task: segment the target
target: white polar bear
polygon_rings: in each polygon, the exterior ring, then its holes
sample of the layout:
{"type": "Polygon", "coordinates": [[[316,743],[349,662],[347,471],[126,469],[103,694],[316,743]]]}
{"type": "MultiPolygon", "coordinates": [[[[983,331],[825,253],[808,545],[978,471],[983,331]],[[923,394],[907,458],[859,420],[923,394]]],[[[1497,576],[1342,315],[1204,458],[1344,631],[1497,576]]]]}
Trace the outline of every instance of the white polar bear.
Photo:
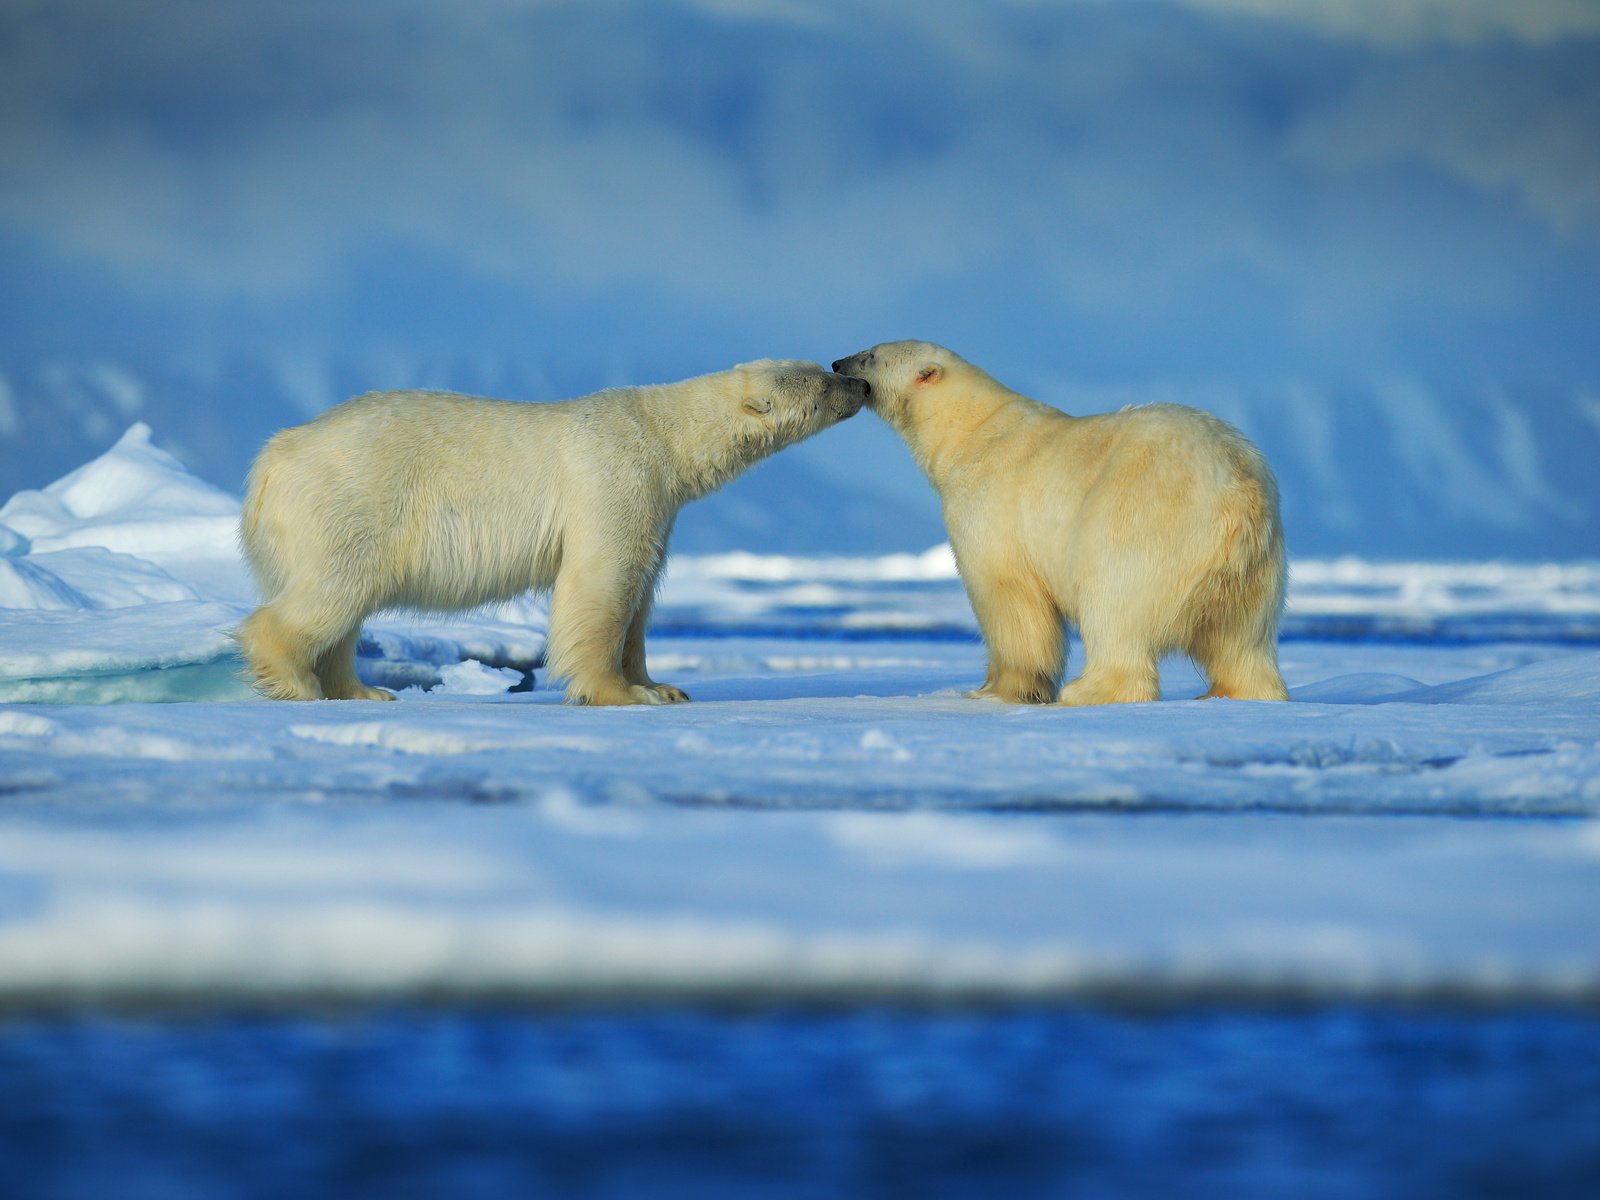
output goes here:
{"type": "Polygon", "coordinates": [[[250,673],[261,692],[279,699],[390,699],[392,694],[358,681],[353,656],[362,620],[377,609],[460,610],[537,589],[553,588],[547,664],[567,685],[567,702],[614,705],[684,701],[682,690],[652,681],[645,670],[644,632],[678,508],[712,491],[760,459],[857,413],[870,388],[808,362],[766,360],[674,384],[609,390],[559,403],[508,402],[445,393],[381,392],[359,396],[272,438],[251,467],[240,537],[265,600],[236,634],[250,673]]]}
{"type": "Polygon", "coordinates": [[[869,406],[902,436],[940,496],[957,565],[980,625],[989,659],[986,683],[972,695],[1041,703],[1055,691],[1065,666],[1064,622],[1077,624],[1085,649],[1085,667],[1056,697],[1067,706],[1157,700],[1159,657],[1182,650],[1206,672],[1212,685],[1207,695],[1266,700],[1288,699],[1275,657],[1286,579],[1285,551],[1275,479],[1259,451],[1233,427],[1207,413],[1169,403],[1077,419],[1012,391],[944,347],[917,341],[888,342],[834,363],[833,369],[871,382],[869,406]]]}

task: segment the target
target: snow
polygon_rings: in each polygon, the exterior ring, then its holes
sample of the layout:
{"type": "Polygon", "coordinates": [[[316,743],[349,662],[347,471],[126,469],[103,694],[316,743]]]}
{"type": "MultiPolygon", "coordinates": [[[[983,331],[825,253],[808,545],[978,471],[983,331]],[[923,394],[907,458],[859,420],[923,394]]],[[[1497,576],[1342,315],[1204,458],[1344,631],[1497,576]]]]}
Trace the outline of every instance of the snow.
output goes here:
{"type": "Polygon", "coordinates": [[[1162,703],[1076,711],[966,701],[983,659],[947,548],[875,559],[721,555],[673,560],[650,647],[653,672],[695,696],[686,707],[566,708],[539,668],[545,613],[534,598],[456,619],[380,615],[360,647],[363,676],[402,689],[398,703],[270,704],[244,688],[228,633],[254,601],[232,537],[238,501],[188,477],[138,424],[104,457],[0,511],[0,1004],[401,997],[1035,998],[1378,998],[1595,1004],[1600,994],[1600,564],[1296,562],[1283,660],[1290,705],[1192,700],[1204,687],[1187,663],[1165,664],[1162,703]]]}
{"type": "Polygon", "coordinates": [[[441,681],[438,690],[455,694],[476,695],[490,695],[502,693],[521,683],[524,677],[522,672],[506,668],[494,668],[470,658],[460,662],[442,666],[439,672],[441,681]]]}

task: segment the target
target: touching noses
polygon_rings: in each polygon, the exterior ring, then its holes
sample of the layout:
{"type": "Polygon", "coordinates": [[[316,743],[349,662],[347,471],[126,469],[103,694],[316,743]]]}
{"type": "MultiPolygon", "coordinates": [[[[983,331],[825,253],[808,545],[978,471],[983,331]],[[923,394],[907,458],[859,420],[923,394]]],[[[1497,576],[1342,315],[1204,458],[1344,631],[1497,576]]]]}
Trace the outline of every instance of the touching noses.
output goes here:
{"type": "MultiPolygon", "coordinates": [[[[853,388],[859,387],[863,396],[868,398],[872,393],[871,385],[865,380],[855,376],[845,375],[846,382],[853,388]]],[[[836,374],[843,374],[842,368],[852,360],[848,359],[834,360],[830,369],[836,374]]]]}

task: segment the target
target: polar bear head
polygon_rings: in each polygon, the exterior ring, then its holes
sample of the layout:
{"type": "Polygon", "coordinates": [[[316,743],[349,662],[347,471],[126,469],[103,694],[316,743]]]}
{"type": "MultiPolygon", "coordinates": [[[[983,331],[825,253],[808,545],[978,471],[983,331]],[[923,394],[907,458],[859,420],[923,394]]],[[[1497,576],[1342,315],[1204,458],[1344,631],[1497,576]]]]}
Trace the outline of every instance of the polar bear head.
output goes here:
{"type": "Polygon", "coordinates": [[[866,380],[825,370],[817,363],[799,360],[766,360],[741,364],[734,369],[740,384],[740,413],[754,441],[766,441],[772,451],[801,440],[833,424],[855,415],[870,395],[872,386],[866,380]]]}
{"type": "Polygon", "coordinates": [[[867,403],[891,425],[899,426],[909,420],[916,409],[933,398],[949,379],[973,369],[956,353],[936,344],[913,340],[883,343],[833,363],[833,371],[868,382],[871,389],[867,403]]]}
{"type": "Polygon", "coordinates": [[[813,362],[792,360],[762,360],[739,365],[730,370],[642,392],[652,412],[652,427],[668,442],[669,452],[679,467],[682,496],[692,499],[706,494],[766,457],[858,413],[872,388],[867,381],[830,372],[813,362]]]}

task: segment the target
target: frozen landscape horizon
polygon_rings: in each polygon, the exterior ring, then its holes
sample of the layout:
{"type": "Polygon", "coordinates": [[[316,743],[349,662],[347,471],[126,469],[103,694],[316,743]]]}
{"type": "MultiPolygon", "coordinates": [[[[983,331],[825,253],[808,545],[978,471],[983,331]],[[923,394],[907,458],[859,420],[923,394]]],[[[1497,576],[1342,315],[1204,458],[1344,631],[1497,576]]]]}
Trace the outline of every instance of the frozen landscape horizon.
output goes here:
{"type": "MultiPolygon", "coordinates": [[[[1392,371],[1363,376],[1100,375],[1074,370],[1074,351],[1066,346],[1046,357],[1018,354],[979,362],[1003,381],[1076,416],[1158,401],[1193,405],[1232,422],[1261,447],[1287,485],[1282,499],[1289,542],[1302,557],[1361,556],[1380,559],[1498,559],[1531,562],[1595,556],[1600,485],[1590,466],[1600,453],[1600,399],[1581,377],[1546,384],[1488,375],[1467,379],[1392,371]]],[[[136,419],[156,429],[159,442],[193,473],[226,491],[240,492],[250,460],[269,436],[362,391],[416,388],[458,391],[537,403],[576,396],[606,386],[663,382],[767,355],[830,360],[861,346],[799,343],[788,337],[718,351],[696,342],[674,353],[642,352],[636,361],[546,358],[538,354],[329,353],[280,349],[24,358],[0,352],[0,475],[13,489],[42,487],[99,452],[136,419]]],[[[754,551],[812,556],[882,554],[919,550],[944,539],[937,499],[896,437],[866,413],[820,437],[791,448],[684,511],[673,539],[679,554],[754,551]]]]}

